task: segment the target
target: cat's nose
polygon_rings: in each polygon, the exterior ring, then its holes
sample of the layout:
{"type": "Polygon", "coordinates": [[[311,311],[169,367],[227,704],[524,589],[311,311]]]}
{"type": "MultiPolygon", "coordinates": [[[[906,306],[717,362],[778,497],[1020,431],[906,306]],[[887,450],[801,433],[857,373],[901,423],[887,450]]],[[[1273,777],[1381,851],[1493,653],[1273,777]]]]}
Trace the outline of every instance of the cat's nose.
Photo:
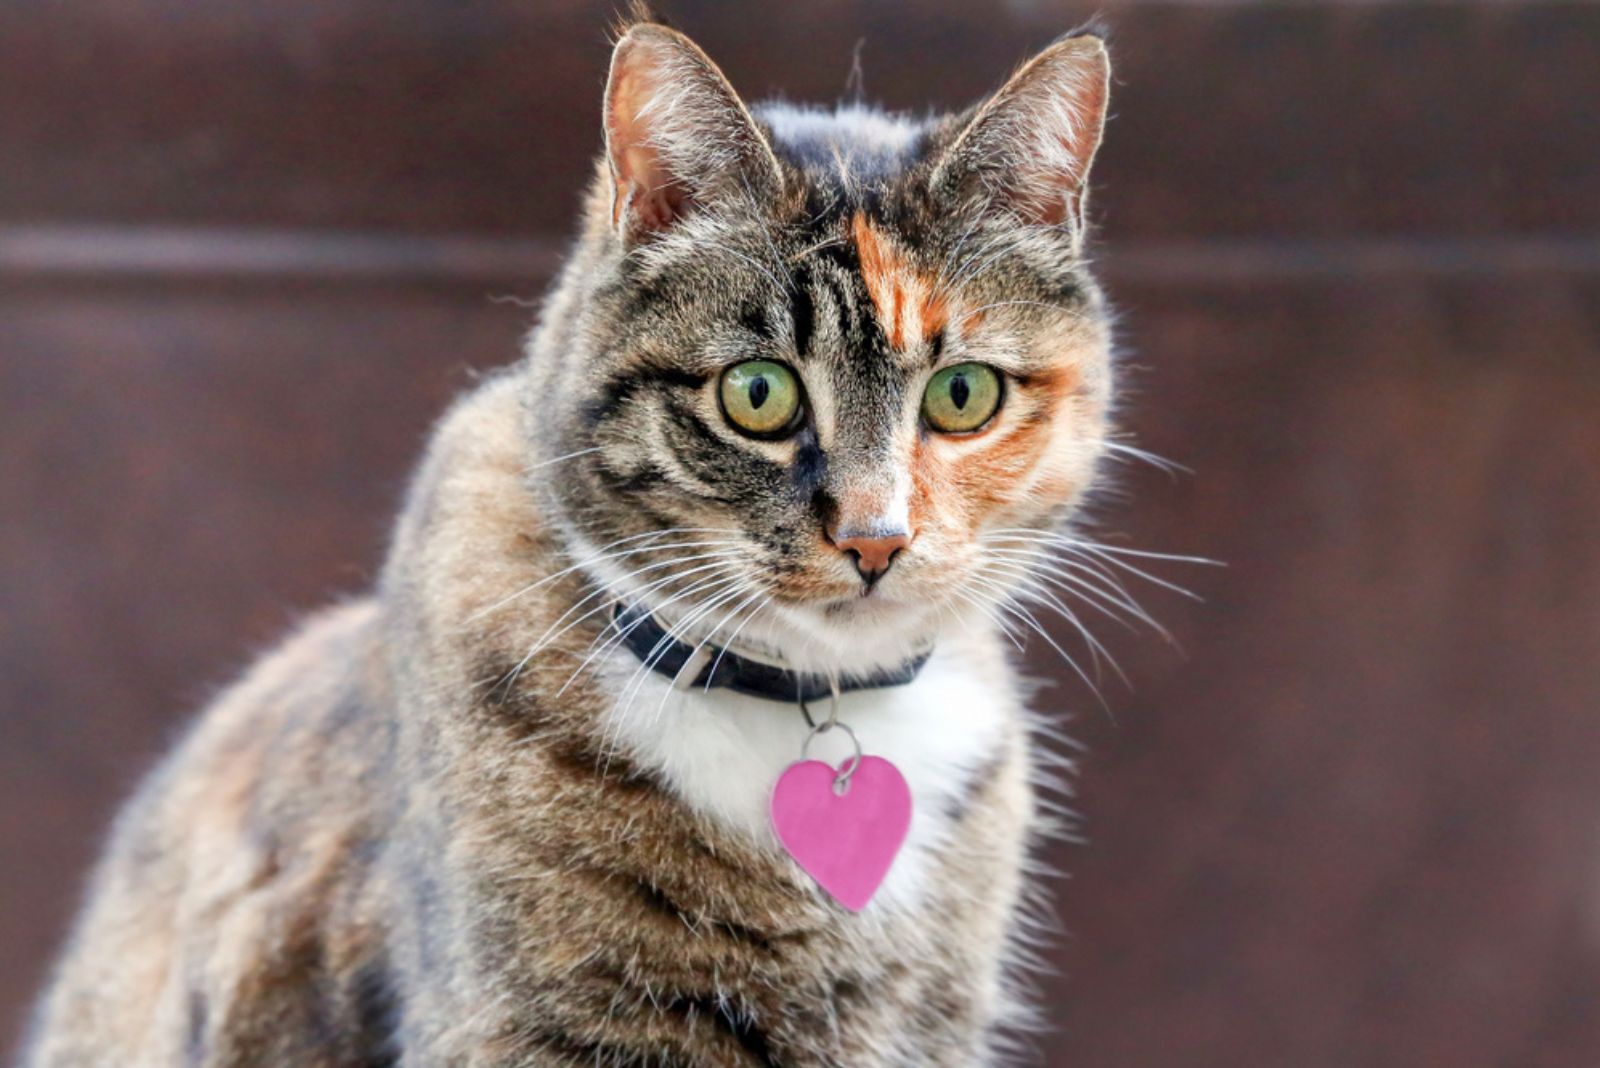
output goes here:
{"type": "Polygon", "coordinates": [[[851,558],[858,572],[869,586],[877,582],[888,570],[897,554],[910,544],[910,536],[904,531],[861,533],[830,531],[830,539],[837,548],[851,558]]]}

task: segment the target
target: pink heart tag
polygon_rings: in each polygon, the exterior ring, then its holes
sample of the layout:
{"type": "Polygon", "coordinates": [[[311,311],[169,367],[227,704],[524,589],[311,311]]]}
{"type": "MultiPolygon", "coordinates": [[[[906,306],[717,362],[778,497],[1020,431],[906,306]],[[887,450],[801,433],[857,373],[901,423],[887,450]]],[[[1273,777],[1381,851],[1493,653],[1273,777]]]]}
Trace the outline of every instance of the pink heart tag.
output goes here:
{"type": "Polygon", "coordinates": [[[792,764],[783,772],[774,788],[770,808],[773,826],[786,851],[840,904],[854,913],[864,908],[884,880],[909,831],[913,800],[907,781],[894,764],[880,757],[864,756],[842,795],[834,790],[838,771],[821,761],[805,760],[792,764]]]}

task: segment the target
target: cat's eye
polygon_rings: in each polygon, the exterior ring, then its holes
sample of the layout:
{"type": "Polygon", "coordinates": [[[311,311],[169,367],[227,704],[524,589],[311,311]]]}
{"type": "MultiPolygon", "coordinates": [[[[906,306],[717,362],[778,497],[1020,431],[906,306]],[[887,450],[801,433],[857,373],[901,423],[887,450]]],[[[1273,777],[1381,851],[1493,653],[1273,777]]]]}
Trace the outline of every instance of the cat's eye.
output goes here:
{"type": "Polygon", "coordinates": [[[797,377],[791,369],[777,362],[762,360],[750,360],[731,366],[723,373],[720,385],[720,400],[726,418],[738,430],[753,437],[772,438],[785,436],[798,427],[801,414],[801,388],[797,377]]]}
{"type": "Polygon", "coordinates": [[[943,368],[932,377],[925,392],[922,405],[923,417],[933,429],[946,433],[965,433],[974,431],[985,425],[999,408],[1002,398],[1002,384],[999,374],[991,367],[975,362],[943,368]]]}

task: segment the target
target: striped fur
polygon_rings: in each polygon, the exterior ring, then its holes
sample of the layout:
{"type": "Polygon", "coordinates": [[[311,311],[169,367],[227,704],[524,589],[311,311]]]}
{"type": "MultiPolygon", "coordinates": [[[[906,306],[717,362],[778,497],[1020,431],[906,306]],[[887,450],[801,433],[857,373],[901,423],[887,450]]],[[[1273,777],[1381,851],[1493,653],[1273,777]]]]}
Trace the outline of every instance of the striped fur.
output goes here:
{"type": "Polygon", "coordinates": [[[1094,482],[1112,394],[1104,303],[1082,257],[1084,185],[1105,111],[1105,49],[1088,36],[1060,41],[974,112],[922,122],[861,109],[745,108],[707,57],[673,30],[641,23],[620,38],[605,106],[607,140],[579,240],[522,361],[461,400],[438,429],[400,520],[381,581],[370,595],[314,618],[210,708],[122,814],[22,1059],[31,1068],[103,1065],[913,1066],[990,1064],[1026,1006],[1007,971],[1017,942],[1038,765],[1018,680],[991,614],[1017,582],[974,583],[995,530],[1050,530],[1067,520],[1094,482]],[[847,696],[839,710],[868,746],[905,769],[918,805],[911,838],[879,898],[859,916],[834,907],[779,850],[763,819],[766,791],[806,735],[798,708],[733,695],[678,692],[615,645],[605,609],[618,598],[644,601],[687,642],[713,641],[817,671],[860,672],[933,644],[934,658],[912,686],[847,696]],[[746,438],[721,416],[716,393],[721,368],[756,357],[795,367],[807,393],[804,425],[781,441],[746,438]],[[918,419],[921,391],[938,368],[973,360],[1005,372],[1005,403],[989,426],[966,437],[932,434],[918,419]],[[866,586],[826,532],[844,522],[905,526],[911,542],[877,585],[866,586]]]}

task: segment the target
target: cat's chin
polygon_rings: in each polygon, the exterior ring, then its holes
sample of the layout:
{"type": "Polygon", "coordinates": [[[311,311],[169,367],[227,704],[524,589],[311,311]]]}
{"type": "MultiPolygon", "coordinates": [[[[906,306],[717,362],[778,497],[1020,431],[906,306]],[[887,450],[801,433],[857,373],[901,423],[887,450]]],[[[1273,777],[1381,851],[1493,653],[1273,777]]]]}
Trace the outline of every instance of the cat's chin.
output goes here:
{"type": "Polygon", "coordinates": [[[753,627],[749,637],[764,647],[782,649],[784,660],[801,671],[858,675],[895,667],[926,651],[937,635],[937,620],[926,604],[875,595],[774,605],[771,613],[753,627]]]}

